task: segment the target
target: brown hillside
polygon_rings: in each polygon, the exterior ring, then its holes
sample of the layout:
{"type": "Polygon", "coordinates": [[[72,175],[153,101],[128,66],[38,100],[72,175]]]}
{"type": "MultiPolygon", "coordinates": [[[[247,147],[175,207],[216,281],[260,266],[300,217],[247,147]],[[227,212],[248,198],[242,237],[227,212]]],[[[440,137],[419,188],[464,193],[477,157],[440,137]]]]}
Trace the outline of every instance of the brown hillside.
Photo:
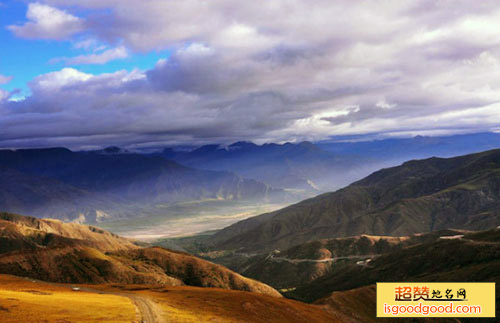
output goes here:
{"type": "Polygon", "coordinates": [[[326,275],[310,283],[299,287],[295,290],[290,292],[288,296],[307,301],[314,301],[327,296],[336,291],[343,291],[375,284],[377,282],[408,281],[433,281],[444,282],[449,281],[480,282],[484,281],[495,282],[500,281],[500,228],[492,230],[442,238],[432,242],[426,242],[410,246],[381,255],[362,267],[353,263],[335,267],[326,275]]]}
{"type": "Polygon", "coordinates": [[[276,290],[264,284],[244,277],[222,266],[205,261],[190,255],[161,248],[141,248],[129,240],[97,228],[76,224],[66,224],[56,220],[44,220],[2,213],[0,220],[0,273],[9,274],[53,282],[98,284],[104,283],[145,284],[160,284],[172,286],[187,285],[228,289],[238,289],[266,294],[277,297],[282,297],[276,290]]]}
{"type": "Polygon", "coordinates": [[[64,223],[58,220],[50,219],[41,219],[2,212],[0,215],[0,253],[5,253],[11,251],[18,251],[28,249],[33,250],[41,247],[64,246],[82,246],[93,247],[102,251],[114,251],[126,249],[133,249],[138,247],[132,240],[126,239],[104,230],[91,226],[82,225],[74,223],[64,223]]]}

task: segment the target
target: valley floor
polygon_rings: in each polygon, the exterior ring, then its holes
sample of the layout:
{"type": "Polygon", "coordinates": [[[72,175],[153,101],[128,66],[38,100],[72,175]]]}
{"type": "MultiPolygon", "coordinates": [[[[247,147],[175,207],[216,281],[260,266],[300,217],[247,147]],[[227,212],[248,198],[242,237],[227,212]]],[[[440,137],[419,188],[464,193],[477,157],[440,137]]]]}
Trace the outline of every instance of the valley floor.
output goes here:
{"type": "Polygon", "coordinates": [[[264,203],[218,200],[205,200],[201,201],[197,201],[178,203],[167,205],[156,205],[151,214],[145,214],[138,218],[99,223],[98,226],[102,228],[113,232],[122,236],[145,241],[153,241],[162,238],[168,238],[184,236],[188,236],[206,231],[217,230],[224,228],[232,224],[250,217],[276,210],[286,206],[285,204],[272,204],[264,203]]]}

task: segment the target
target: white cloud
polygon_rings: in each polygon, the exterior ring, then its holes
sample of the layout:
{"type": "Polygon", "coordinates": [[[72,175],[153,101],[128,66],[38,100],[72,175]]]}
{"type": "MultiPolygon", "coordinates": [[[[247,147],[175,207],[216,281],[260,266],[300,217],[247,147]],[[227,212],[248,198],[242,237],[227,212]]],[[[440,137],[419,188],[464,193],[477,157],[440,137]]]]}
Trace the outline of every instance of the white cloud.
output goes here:
{"type": "Polygon", "coordinates": [[[35,91],[41,91],[58,90],[66,86],[78,84],[86,81],[92,78],[92,75],[84,73],[72,68],[65,68],[61,70],[41,75],[35,78],[30,84],[31,88],[35,91]]]}
{"type": "Polygon", "coordinates": [[[83,20],[64,11],[41,3],[30,3],[28,6],[28,10],[26,16],[29,21],[22,25],[11,25],[7,27],[17,36],[30,39],[53,39],[57,40],[66,39],[70,36],[83,30],[83,20]]]}
{"type": "Polygon", "coordinates": [[[125,47],[122,46],[110,49],[97,53],[82,55],[70,58],[63,58],[62,60],[68,65],[72,65],[95,64],[104,64],[108,62],[113,60],[126,58],[129,56],[128,52],[125,47]]]}
{"type": "Polygon", "coordinates": [[[85,39],[74,42],[73,46],[75,49],[79,49],[90,50],[96,48],[97,44],[98,43],[96,39],[90,38],[86,38],[88,39],[85,39]]]}
{"type": "Polygon", "coordinates": [[[186,56],[204,56],[209,55],[214,53],[214,50],[211,48],[199,43],[192,43],[187,46],[187,47],[179,49],[177,52],[179,55],[186,56]]]}
{"type": "MultiPolygon", "coordinates": [[[[6,99],[10,96],[9,92],[8,92],[4,90],[0,89],[0,102],[6,99]]],[[[0,110],[1,112],[1,108],[0,110]]]]}
{"type": "Polygon", "coordinates": [[[14,77],[10,76],[7,76],[0,74],[0,85],[9,83],[12,79],[14,77]]]}
{"type": "Polygon", "coordinates": [[[391,109],[397,106],[395,105],[397,104],[393,104],[389,103],[384,99],[383,99],[379,101],[374,105],[382,109],[391,109]]]}

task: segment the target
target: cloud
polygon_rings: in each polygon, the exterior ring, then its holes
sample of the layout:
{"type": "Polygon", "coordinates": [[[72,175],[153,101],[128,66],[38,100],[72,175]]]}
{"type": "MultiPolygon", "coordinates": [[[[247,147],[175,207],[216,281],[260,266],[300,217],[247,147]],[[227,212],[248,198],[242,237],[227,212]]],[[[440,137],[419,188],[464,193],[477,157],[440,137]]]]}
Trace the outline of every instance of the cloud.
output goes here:
{"type": "Polygon", "coordinates": [[[53,91],[55,90],[60,91],[66,87],[72,85],[80,85],[92,78],[92,75],[84,73],[72,68],[65,68],[61,70],[41,75],[35,78],[30,84],[31,89],[36,93],[42,92],[53,91]]]}
{"type": "Polygon", "coordinates": [[[82,40],[79,40],[73,43],[73,48],[78,49],[82,49],[88,51],[97,52],[105,50],[108,46],[99,43],[96,38],[86,38],[82,40]]]}
{"type": "Polygon", "coordinates": [[[10,76],[7,76],[0,74],[0,85],[9,83],[12,79],[14,77],[10,76]]]}
{"type": "Polygon", "coordinates": [[[6,28],[10,29],[16,36],[31,39],[50,39],[59,40],[66,39],[76,33],[82,31],[84,27],[83,20],[64,11],[50,6],[39,3],[29,3],[26,15],[29,21],[22,25],[11,25],[6,28]]]}
{"type": "Polygon", "coordinates": [[[66,65],[73,65],[96,64],[104,64],[110,61],[126,58],[129,56],[128,52],[125,47],[122,46],[114,48],[105,50],[99,53],[97,53],[82,55],[70,58],[60,58],[56,60],[60,60],[64,61],[66,65]]]}
{"type": "Polygon", "coordinates": [[[8,99],[10,95],[9,92],[8,92],[4,90],[0,89],[0,102],[2,102],[4,100],[8,99]]]}
{"type": "Polygon", "coordinates": [[[83,146],[115,144],[149,146],[182,143],[230,142],[244,139],[257,141],[318,140],[331,136],[369,134],[447,133],[481,131],[497,128],[499,123],[500,81],[497,74],[500,56],[500,38],[495,32],[500,13],[495,1],[469,2],[423,1],[419,2],[393,1],[305,1],[271,0],[263,3],[222,0],[149,1],[113,0],[60,1],[52,0],[46,3],[52,7],[71,6],[86,12],[83,32],[92,40],[77,43],[80,49],[93,50],[99,45],[119,46],[68,59],[67,64],[104,63],[117,55],[116,50],[121,48],[122,54],[169,49],[170,55],[148,70],[94,75],[69,68],[39,76],[29,84],[32,94],[23,101],[0,103],[0,146],[53,145],[83,146]]]}

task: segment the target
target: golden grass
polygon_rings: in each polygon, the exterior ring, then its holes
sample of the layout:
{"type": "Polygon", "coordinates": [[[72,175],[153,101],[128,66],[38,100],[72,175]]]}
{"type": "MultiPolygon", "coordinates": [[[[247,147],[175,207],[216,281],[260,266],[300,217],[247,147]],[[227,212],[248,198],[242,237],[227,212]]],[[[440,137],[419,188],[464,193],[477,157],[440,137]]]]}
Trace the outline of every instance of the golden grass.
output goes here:
{"type": "Polygon", "coordinates": [[[93,248],[82,248],[81,252],[81,256],[84,257],[97,259],[109,261],[112,261],[112,258],[104,254],[98,250],[93,248]]]}
{"type": "Polygon", "coordinates": [[[152,299],[166,315],[165,319],[174,322],[310,322],[336,322],[334,318],[320,307],[282,298],[277,298],[255,293],[211,288],[183,287],[167,287],[153,291],[147,290],[135,292],[152,299]]]}
{"type": "Polygon", "coordinates": [[[78,285],[94,289],[97,292],[72,291],[70,285],[33,282],[14,276],[0,275],[0,323],[19,322],[57,322],[61,323],[74,322],[137,322],[135,307],[126,295],[148,299],[165,322],[309,322],[342,322],[319,306],[307,304],[283,298],[278,298],[255,293],[214,288],[203,288],[182,286],[168,287],[145,285],[104,284],[98,285],[78,285]],[[105,294],[99,294],[96,290],[102,290],[105,294]]]}
{"type": "Polygon", "coordinates": [[[58,286],[42,283],[36,283],[12,276],[0,275],[0,322],[4,323],[11,322],[114,322],[133,322],[136,316],[135,307],[129,298],[115,295],[101,294],[82,291],[72,291],[70,286],[58,286]]]}

